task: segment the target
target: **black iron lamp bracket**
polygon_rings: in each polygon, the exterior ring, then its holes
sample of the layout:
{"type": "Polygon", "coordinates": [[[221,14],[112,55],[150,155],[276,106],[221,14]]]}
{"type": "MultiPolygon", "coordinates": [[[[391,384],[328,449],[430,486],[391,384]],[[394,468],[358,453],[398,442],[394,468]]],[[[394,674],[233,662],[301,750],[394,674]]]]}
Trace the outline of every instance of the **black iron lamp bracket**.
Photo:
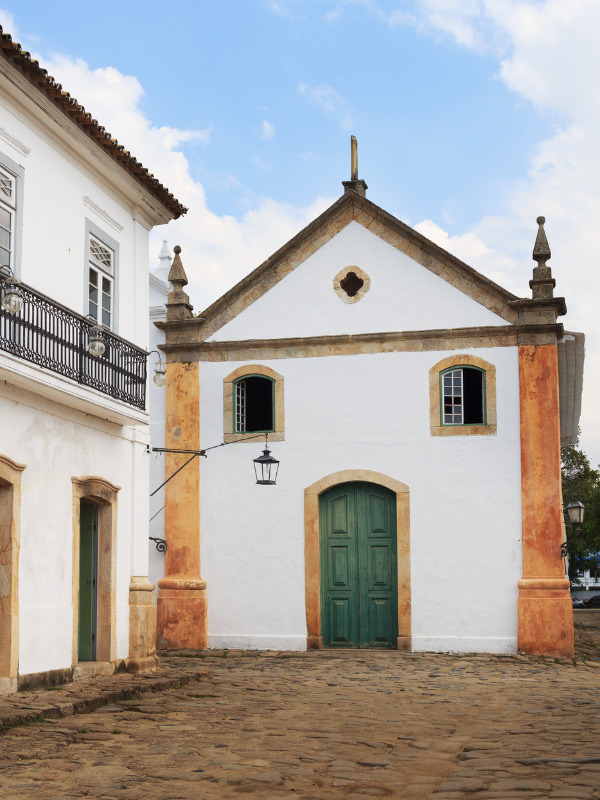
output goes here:
{"type": "Polygon", "coordinates": [[[151,541],[155,542],[156,550],[160,553],[167,553],[167,544],[166,540],[161,538],[155,537],[148,537],[151,541]]]}

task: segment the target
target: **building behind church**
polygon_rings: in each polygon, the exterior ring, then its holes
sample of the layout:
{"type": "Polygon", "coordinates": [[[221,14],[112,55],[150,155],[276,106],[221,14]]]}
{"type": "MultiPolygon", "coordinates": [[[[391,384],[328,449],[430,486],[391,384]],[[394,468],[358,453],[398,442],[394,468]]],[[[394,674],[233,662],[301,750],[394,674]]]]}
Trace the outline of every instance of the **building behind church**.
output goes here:
{"type": "Polygon", "coordinates": [[[127,668],[133,670],[154,668],[156,615],[152,586],[148,580],[148,527],[147,506],[149,426],[146,392],[147,377],[148,231],[185,213],[185,207],[24,51],[0,30],[0,323],[0,692],[127,668]]]}

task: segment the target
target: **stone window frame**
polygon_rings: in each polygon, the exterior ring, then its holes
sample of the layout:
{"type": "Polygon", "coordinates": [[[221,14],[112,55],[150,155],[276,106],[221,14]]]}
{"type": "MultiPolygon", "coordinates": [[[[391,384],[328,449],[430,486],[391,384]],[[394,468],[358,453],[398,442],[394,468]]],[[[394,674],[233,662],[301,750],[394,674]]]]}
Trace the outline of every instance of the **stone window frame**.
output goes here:
{"type": "Polygon", "coordinates": [[[114,663],[117,658],[116,609],[117,549],[117,497],[121,487],[114,485],[105,479],[97,476],[72,477],[73,495],[73,551],[72,574],[73,634],[72,645],[72,666],[78,665],[79,581],[80,528],[80,501],[85,498],[98,506],[98,553],[99,557],[97,593],[97,626],[96,659],[94,663],[114,663]]]}
{"type": "Polygon", "coordinates": [[[430,435],[435,436],[496,435],[497,431],[496,386],[496,369],[494,365],[477,356],[469,354],[457,354],[443,359],[430,368],[429,373],[430,407],[430,435]],[[485,400],[484,415],[485,423],[459,424],[452,425],[442,423],[441,406],[441,386],[442,374],[451,368],[460,366],[480,368],[485,374],[485,400]]]}
{"type": "Polygon", "coordinates": [[[0,151],[0,167],[10,178],[14,178],[14,201],[10,203],[2,203],[11,216],[11,239],[10,250],[7,262],[4,256],[0,264],[8,263],[15,276],[19,277],[21,273],[21,258],[22,240],[23,192],[25,169],[0,151]]]}
{"type": "Polygon", "coordinates": [[[371,282],[370,277],[359,267],[355,265],[348,265],[337,274],[333,280],[333,287],[335,292],[342,301],[348,304],[352,304],[358,302],[369,291],[371,282]],[[354,272],[363,282],[363,286],[358,290],[354,296],[349,296],[344,290],[341,285],[342,282],[350,272],[354,272]]]}
{"type": "Polygon", "coordinates": [[[233,442],[248,441],[255,443],[262,434],[251,432],[239,433],[235,431],[234,422],[235,383],[241,378],[253,376],[266,377],[272,380],[274,384],[273,397],[273,407],[274,431],[268,433],[269,441],[285,441],[284,394],[284,377],[272,369],[263,365],[249,364],[238,368],[225,377],[223,381],[223,427],[225,443],[233,442]]]}
{"type": "Polygon", "coordinates": [[[103,277],[110,282],[111,292],[111,318],[110,325],[107,329],[115,333],[119,332],[119,300],[120,266],[119,262],[120,248],[119,242],[109,235],[100,227],[86,217],[85,222],[85,267],[83,312],[86,316],[90,310],[90,270],[95,271],[99,276],[99,324],[102,324],[102,285],[101,278],[103,277]],[[112,268],[108,269],[92,256],[91,244],[93,239],[112,253],[112,268]]]}

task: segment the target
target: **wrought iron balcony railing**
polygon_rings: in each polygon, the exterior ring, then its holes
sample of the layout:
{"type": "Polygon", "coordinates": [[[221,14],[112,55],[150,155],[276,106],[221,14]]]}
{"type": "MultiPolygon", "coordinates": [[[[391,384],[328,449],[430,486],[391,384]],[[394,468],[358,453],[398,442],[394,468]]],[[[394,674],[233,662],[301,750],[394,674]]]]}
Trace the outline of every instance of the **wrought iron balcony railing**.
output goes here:
{"type": "MultiPolygon", "coordinates": [[[[92,322],[21,282],[23,306],[20,312],[11,315],[0,306],[0,349],[138,408],[145,409],[147,366],[147,353],[129,342],[104,329],[105,353],[99,357],[92,356],[87,349],[92,322]]],[[[0,301],[4,296],[6,289],[5,278],[0,275],[0,301]]]]}

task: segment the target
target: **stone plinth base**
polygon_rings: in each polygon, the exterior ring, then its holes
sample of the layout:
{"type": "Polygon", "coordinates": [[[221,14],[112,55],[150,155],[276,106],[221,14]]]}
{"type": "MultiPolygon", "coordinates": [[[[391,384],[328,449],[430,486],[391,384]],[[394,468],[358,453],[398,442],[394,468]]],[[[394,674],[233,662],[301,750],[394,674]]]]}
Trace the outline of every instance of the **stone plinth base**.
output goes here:
{"type": "Polygon", "coordinates": [[[117,670],[119,662],[105,662],[92,661],[88,662],[79,662],[73,666],[71,678],[72,682],[87,681],[97,677],[104,677],[113,675],[117,670]]]}
{"type": "Polygon", "coordinates": [[[158,667],[158,659],[156,655],[152,655],[144,658],[128,659],[127,662],[127,672],[132,673],[151,671],[155,671],[158,667]]]}
{"type": "Polygon", "coordinates": [[[131,578],[129,590],[129,648],[128,669],[134,671],[156,668],[156,645],[157,613],[154,598],[154,585],[144,576],[136,576],[131,578]],[[154,667],[144,665],[153,663],[154,667]]]}
{"type": "Polygon", "coordinates": [[[525,653],[558,657],[572,658],[574,653],[574,634],[572,604],[568,580],[564,578],[522,579],[519,583],[518,618],[518,650],[525,653]]]}
{"type": "Polygon", "coordinates": [[[16,692],[18,688],[17,679],[16,677],[10,678],[4,677],[0,679],[0,695],[10,694],[16,692]]]}
{"type": "Polygon", "coordinates": [[[207,613],[206,582],[202,579],[187,579],[165,578],[159,581],[159,592],[157,604],[158,618],[157,645],[159,649],[189,649],[198,650],[207,648],[207,613]]]}

